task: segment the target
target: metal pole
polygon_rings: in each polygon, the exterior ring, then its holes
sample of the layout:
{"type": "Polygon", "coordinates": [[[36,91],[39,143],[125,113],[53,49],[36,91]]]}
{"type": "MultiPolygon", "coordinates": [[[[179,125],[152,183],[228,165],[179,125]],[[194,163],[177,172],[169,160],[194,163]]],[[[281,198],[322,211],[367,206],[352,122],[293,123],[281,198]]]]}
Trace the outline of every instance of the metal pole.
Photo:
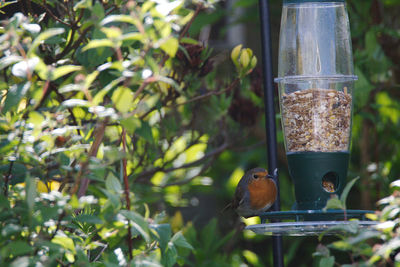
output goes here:
{"type": "MultiPolygon", "coordinates": [[[[259,11],[261,23],[262,58],[263,68],[264,96],[265,111],[267,147],[268,165],[269,173],[272,173],[277,167],[277,149],[276,128],[275,119],[274,96],[273,74],[272,61],[271,36],[270,31],[269,0],[259,0],[259,11]]],[[[281,236],[272,236],[273,246],[273,261],[275,267],[283,267],[284,265],[283,259],[282,238],[281,236]]],[[[272,208],[276,211],[280,211],[280,194],[278,177],[276,177],[276,181],[278,188],[278,193],[277,200],[272,208]]]]}

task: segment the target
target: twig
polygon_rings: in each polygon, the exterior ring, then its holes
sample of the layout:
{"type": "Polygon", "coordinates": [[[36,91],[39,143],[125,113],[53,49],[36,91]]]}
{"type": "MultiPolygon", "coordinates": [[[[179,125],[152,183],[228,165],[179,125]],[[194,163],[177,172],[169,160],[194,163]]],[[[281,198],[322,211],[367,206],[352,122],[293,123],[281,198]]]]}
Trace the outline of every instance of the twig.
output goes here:
{"type": "Polygon", "coordinates": [[[99,253],[93,261],[94,262],[95,262],[99,259],[101,255],[105,250],[108,246],[109,245],[105,244],[99,253]]]}
{"type": "MultiPolygon", "coordinates": [[[[127,173],[127,169],[126,148],[126,131],[124,128],[122,131],[122,143],[123,151],[125,154],[124,158],[122,159],[123,171],[124,189],[125,193],[126,205],[127,210],[131,210],[130,201],[130,196],[129,183],[127,173]]],[[[132,252],[133,250],[132,237],[131,228],[131,224],[129,220],[128,221],[128,231],[127,240],[129,252],[129,259],[132,260],[133,258],[132,252]]]]}
{"type": "Polygon", "coordinates": [[[31,3],[31,0],[27,0],[27,3],[28,11],[32,17],[33,15],[34,17],[34,14],[31,3]]]}
{"type": "Polygon", "coordinates": [[[185,26],[181,33],[180,32],[179,40],[182,39],[187,32],[191,26],[194,20],[198,15],[202,9],[203,7],[203,5],[202,4],[198,4],[194,14],[190,20],[185,26]]]}
{"type": "Polygon", "coordinates": [[[90,158],[96,156],[100,145],[102,142],[104,135],[105,130],[109,119],[107,117],[106,119],[100,122],[96,130],[94,140],[90,149],[89,154],[89,158],[84,162],[81,165],[80,171],[78,173],[75,183],[70,192],[71,194],[75,194],[77,191],[77,194],[78,198],[79,198],[85,194],[90,182],[90,180],[86,177],[82,179],[83,174],[84,175],[89,164],[90,158]]]}
{"type": "Polygon", "coordinates": [[[159,167],[152,169],[144,171],[136,178],[139,179],[146,178],[153,175],[154,174],[159,171],[166,172],[171,172],[176,170],[183,169],[195,166],[199,164],[205,160],[210,157],[212,157],[221,153],[230,146],[228,143],[225,143],[219,147],[211,152],[207,153],[201,158],[192,162],[176,167],[172,167],[168,168],[159,167]]]}
{"type": "Polygon", "coordinates": [[[171,186],[179,185],[183,185],[188,183],[195,179],[195,178],[199,176],[205,171],[212,165],[213,161],[217,155],[215,155],[205,164],[204,164],[199,173],[187,179],[186,179],[179,181],[169,183],[162,186],[160,187],[165,188],[171,186]]]}
{"type": "Polygon", "coordinates": [[[71,46],[67,49],[67,46],[60,54],[56,55],[55,60],[56,61],[57,61],[62,58],[68,53],[73,50],[77,49],[78,47],[81,43],[86,34],[93,26],[90,26],[84,30],[80,35],[76,42],[71,46]]]}
{"type": "Polygon", "coordinates": [[[139,95],[149,83],[151,83],[157,81],[157,78],[153,76],[152,76],[148,78],[143,81],[143,82],[135,93],[133,97],[133,101],[136,100],[136,99],[139,95]]]}
{"type": "Polygon", "coordinates": [[[177,103],[173,105],[167,106],[168,107],[174,107],[187,104],[193,102],[209,97],[215,95],[220,95],[229,91],[233,89],[238,83],[240,81],[239,78],[236,78],[228,87],[223,90],[219,91],[211,91],[205,94],[194,97],[186,101],[181,103],[177,103]]]}
{"type": "MultiPolygon", "coordinates": [[[[184,36],[187,32],[191,26],[194,20],[198,15],[202,9],[203,7],[203,5],[202,4],[198,4],[195,12],[189,22],[187,23],[182,31],[179,36],[178,40],[180,41],[184,36]]],[[[170,57],[166,54],[162,59],[159,65],[159,66],[163,66],[168,58],[170,57]]]]}
{"type": "Polygon", "coordinates": [[[53,14],[51,10],[47,7],[47,3],[46,0],[43,0],[43,6],[46,10],[47,13],[55,20],[69,27],[71,27],[71,25],[70,24],[65,22],[53,14]]]}

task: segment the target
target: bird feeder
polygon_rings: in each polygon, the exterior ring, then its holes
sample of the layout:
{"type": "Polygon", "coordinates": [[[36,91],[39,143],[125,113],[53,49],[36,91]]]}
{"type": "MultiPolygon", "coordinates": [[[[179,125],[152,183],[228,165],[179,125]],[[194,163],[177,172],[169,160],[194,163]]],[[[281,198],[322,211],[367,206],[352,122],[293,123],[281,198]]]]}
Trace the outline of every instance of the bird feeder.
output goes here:
{"type": "Polygon", "coordinates": [[[328,1],[288,0],[284,2],[281,23],[278,76],[275,80],[278,84],[282,121],[289,171],[294,183],[296,200],[295,209],[301,210],[322,209],[332,194],[340,195],[346,183],[350,146],[352,107],[353,99],[352,95],[354,82],[357,78],[354,74],[349,22],[344,1],[328,1]]]}
{"type": "MultiPolygon", "coordinates": [[[[278,86],[282,125],[289,171],[294,184],[296,202],[291,211],[275,211],[262,214],[263,222],[267,219],[279,221],[274,223],[249,226],[255,233],[301,235],[318,234],[336,225],[350,223],[342,221],[351,218],[363,219],[365,214],[373,211],[353,210],[324,210],[328,200],[334,195],[340,196],[346,184],[350,148],[354,83],[357,79],[354,73],[349,21],[344,0],[283,0],[279,48],[278,76],[275,80],[278,86]],[[296,222],[285,223],[280,221],[286,219],[293,220],[296,222]]],[[[375,222],[360,221],[359,227],[368,227],[375,222]]],[[[264,49],[270,44],[263,44],[264,49]]],[[[268,61],[264,57],[264,63],[268,61]]]]}

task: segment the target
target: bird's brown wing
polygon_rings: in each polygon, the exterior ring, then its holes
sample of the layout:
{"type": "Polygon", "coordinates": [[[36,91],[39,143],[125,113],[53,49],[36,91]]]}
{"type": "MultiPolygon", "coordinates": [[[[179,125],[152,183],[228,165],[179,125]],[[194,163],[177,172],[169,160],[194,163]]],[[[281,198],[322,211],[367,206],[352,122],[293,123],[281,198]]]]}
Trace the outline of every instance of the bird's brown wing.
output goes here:
{"type": "Polygon", "coordinates": [[[242,187],[240,186],[239,185],[236,189],[233,201],[232,202],[232,207],[233,209],[237,209],[243,200],[244,195],[244,191],[242,187]]]}

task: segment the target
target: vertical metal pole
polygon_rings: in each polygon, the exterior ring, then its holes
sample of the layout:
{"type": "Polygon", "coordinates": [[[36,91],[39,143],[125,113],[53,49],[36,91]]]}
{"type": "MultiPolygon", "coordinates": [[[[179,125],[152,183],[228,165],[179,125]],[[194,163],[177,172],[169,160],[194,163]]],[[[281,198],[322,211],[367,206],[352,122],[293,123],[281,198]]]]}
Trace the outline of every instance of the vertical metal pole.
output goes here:
{"type": "MultiPolygon", "coordinates": [[[[268,165],[269,173],[272,173],[277,167],[277,149],[276,128],[275,119],[274,96],[273,74],[272,61],[271,36],[270,31],[269,2],[269,0],[259,0],[259,10],[261,25],[262,56],[263,70],[264,94],[266,129],[268,165]]],[[[273,246],[273,261],[275,267],[283,267],[284,265],[283,259],[282,238],[281,236],[272,236],[273,246]]],[[[278,176],[276,181],[278,188],[278,193],[277,200],[272,208],[276,211],[280,211],[280,194],[278,176]]]]}

